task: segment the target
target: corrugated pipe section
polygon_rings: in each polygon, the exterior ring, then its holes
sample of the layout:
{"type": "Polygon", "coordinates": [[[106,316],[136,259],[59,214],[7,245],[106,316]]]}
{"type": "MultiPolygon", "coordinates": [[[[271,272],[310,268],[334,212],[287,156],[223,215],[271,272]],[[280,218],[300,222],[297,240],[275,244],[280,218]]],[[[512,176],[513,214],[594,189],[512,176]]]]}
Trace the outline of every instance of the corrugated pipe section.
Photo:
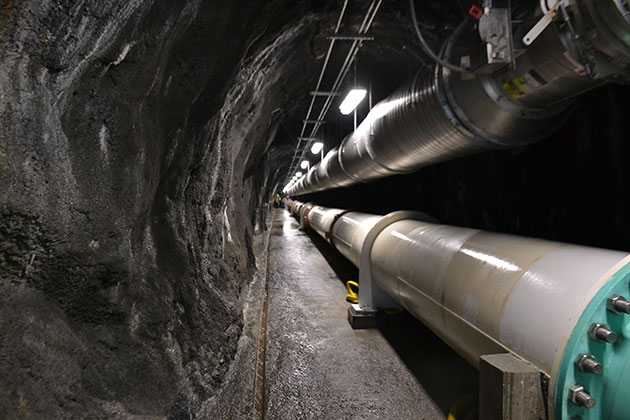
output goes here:
{"type": "MultiPolygon", "coordinates": [[[[516,58],[515,67],[488,74],[460,74],[439,66],[418,71],[415,77],[389,97],[376,105],[356,130],[344,139],[340,146],[329,151],[322,161],[311,168],[308,173],[286,191],[292,196],[351,185],[397,174],[411,173],[427,165],[452,159],[489,149],[504,149],[518,147],[543,139],[564,122],[572,99],[583,92],[611,81],[628,82],[630,58],[630,19],[614,0],[571,0],[566,9],[571,25],[559,17],[529,46],[516,58]]],[[[475,62],[480,51],[476,25],[453,35],[445,49],[446,59],[455,63],[465,54],[475,62]],[[472,39],[473,46],[466,45],[472,39]]]]}

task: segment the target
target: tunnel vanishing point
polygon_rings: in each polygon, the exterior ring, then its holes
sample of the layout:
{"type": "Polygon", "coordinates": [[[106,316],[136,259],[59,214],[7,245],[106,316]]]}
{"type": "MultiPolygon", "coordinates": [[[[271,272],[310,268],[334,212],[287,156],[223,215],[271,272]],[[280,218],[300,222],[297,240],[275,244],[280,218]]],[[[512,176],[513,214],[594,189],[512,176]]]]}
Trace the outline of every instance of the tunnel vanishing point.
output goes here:
{"type": "Polygon", "coordinates": [[[0,419],[311,419],[630,420],[630,97],[630,3],[626,0],[179,0],[0,0],[0,419]]]}

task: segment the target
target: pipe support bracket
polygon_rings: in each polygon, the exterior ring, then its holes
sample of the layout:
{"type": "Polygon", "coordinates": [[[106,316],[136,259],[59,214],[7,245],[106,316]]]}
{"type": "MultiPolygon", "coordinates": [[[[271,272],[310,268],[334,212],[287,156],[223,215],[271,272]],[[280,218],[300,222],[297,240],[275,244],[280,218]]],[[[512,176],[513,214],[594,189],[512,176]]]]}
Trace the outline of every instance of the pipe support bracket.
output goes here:
{"type": "Polygon", "coordinates": [[[401,220],[415,220],[435,223],[435,219],[428,215],[420,212],[412,211],[396,211],[385,216],[371,228],[364,242],[361,252],[359,270],[359,306],[361,310],[370,311],[380,309],[395,308],[399,306],[396,302],[379,287],[376,280],[373,277],[371,267],[371,252],[373,244],[376,239],[381,232],[390,225],[401,220]]]}

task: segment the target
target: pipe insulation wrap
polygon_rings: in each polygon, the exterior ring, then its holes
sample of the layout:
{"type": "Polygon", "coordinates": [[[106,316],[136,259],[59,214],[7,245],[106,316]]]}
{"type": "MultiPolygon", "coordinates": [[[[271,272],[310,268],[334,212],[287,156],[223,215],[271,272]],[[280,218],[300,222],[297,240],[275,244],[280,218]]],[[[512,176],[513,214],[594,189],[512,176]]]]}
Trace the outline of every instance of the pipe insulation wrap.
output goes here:
{"type": "Polygon", "coordinates": [[[378,285],[400,304],[434,330],[449,344],[464,351],[462,355],[476,366],[480,356],[488,353],[484,347],[477,349],[476,342],[462,342],[461,325],[449,321],[453,317],[424,311],[423,302],[431,300],[465,321],[464,328],[474,328],[537,366],[551,376],[558,351],[563,347],[562,340],[570,335],[584,309],[611,275],[610,270],[629,257],[626,253],[493,233],[470,229],[406,220],[391,224],[378,236],[373,245],[371,258],[374,277],[378,285]]]}
{"type": "Polygon", "coordinates": [[[348,212],[343,214],[343,216],[335,220],[336,216],[344,212],[342,209],[326,208],[319,206],[314,206],[308,215],[308,223],[310,227],[324,239],[331,242],[340,253],[358,267],[362,248],[365,238],[372,227],[380,220],[381,216],[370,215],[354,212],[348,212]],[[334,229],[331,233],[331,228],[334,222],[334,229]]]}
{"type": "MultiPolygon", "coordinates": [[[[595,298],[614,286],[626,299],[630,297],[630,257],[628,253],[515,236],[413,220],[404,219],[390,224],[380,231],[373,242],[369,258],[373,281],[397,303],[420,320],[476,368],[482,355],[510,352],[534,364],[551,379],[550,402],[554,400],[554,393],[562,394],[571,385],[564,376],[575,371],[576,350],[566,349],[570,341],[586,342],[585,347],[592,350],[601,343],[588,343],[588,328],[595,322],[609,323],[617,328],[616,333],[626,344],[630,338],[630,316],[610,321],[605,302],[597,302],[595,298]],[[557,384],[564,388],[555,390],[557,384]],[[626,326],[616,326],[620,322],[626,326]]],[[[358,267],[364,242],[370,230],[383,217],[316,206],[308,225],[323,236],[332,228],[332,237],[341,253],[358,267]]],[[[630,353],[611,350],[605,361],[611,365],[626,366],[630,361],[630,353]]],[[[629,380],[610,372],[616,384],[629,380]]],[[[604,415],[606,419],[621,420],[627,417],[604,415]]],[[[602,407],[602,413],[612,413],[612,407],[602,407]]]]}
{"type": "Polygon", "coordinates": [[[357,266],[359,266],[360,257],[365,239],[371,228],[380,220],[380,216],[371,215],[355,212],[350,212],[343,215],[335,224],[332,232],[331,241],[340,253],[357,266]]]}

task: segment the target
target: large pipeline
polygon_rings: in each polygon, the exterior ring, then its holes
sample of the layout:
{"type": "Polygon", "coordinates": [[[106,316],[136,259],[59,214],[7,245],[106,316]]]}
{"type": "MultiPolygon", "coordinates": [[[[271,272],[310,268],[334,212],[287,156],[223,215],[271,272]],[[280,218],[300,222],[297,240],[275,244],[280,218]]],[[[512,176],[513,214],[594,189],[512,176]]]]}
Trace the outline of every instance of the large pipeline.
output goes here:
{"type": "Polygon", "coordinates": [[[573,99],[580,94],[611,81],[630,83],[630,4],[625,0],[563,0],[551,24],[527,47],[521,40],[541,16],[540,8],[509,33],[494,34],[497,23],[492,7],[482,16],[479,22],[455,33],[447,43],[445,57],[448,61],[458,63],[463,59],[475,63],[485,60],[486,47],[508,37],[515,40],[514,64],[489,73],[482,69],[473,74],[463,75],[437,65],[430,69],[421,69],[411,81],[374,107],[356,130],[344,139],[340,146],[329,151],[322,161],[312,167],[305,176],[288,186],[285,192],[295,196],[354,184],[392,175],[414,172],[427,165],[452,159],[489,149],[506,149],[525,145],[543,139],[565,121],[573,99]],[[485,34],[487,45],[480,40],[480,34],[485,34]]]}
{"type": "MultiPolygon", "coordinates": [[[[369,262],[374,281],[398,304],[430,328],[472,365],[477,366],[481,355],[509,352],[533,364],[550,379],[548,406],[551,418],[625,420],[630,419],[630,400],[626,395],[630,386],[630,274],[630,255],[624,252],[600,249],[406,219],[394,222],[380,230],[371,247],[369,262]]],[[[289,200],[287,209],[334,246],[343,255],[358,266],[366,238],[373,227],[384,218],[379,216],[328,208],[289,200]]]]}

